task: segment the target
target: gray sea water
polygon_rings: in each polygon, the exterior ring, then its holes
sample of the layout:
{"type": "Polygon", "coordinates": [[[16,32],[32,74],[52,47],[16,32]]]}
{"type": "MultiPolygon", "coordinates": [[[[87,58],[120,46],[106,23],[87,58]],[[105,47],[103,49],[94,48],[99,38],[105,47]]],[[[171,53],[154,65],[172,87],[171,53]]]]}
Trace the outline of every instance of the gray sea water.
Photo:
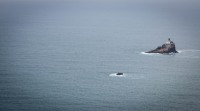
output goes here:
{"type": "Polygon", "coordinates": [[[106,3],[98,3],[66,2],[62,4],[48,4],[38,3],[28,4],[15,3],[1,4],[0,23],[0,110],[3,111],[196,111],[200,110],[200,44],[200,19],[199,12],[200,8],[189,4],[167,4],[117,3],[112,2],[106,3]],[[143,52],[153,49],[166,42],[169,37],[176,43],[176,47],[179,53],[175,54],[147,54],[143,52]],[[123,72],[124,76],[116,76],[116,72],[123,72]]]}

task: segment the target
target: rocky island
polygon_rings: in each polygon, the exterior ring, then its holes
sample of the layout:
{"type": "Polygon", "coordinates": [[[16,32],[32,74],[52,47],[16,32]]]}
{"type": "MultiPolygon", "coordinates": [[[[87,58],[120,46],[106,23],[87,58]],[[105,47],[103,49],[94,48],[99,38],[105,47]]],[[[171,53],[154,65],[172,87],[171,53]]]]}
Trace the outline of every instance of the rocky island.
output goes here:
{"type": "Polygon", "coordinates": [[[160,54],[167,53],[178,53],[176,50],[175,43],[174,42],[170,40],[170,37],[167,42],[161,46],[159,46],[155,49],[147,52],[145,53],[162,53],[160,54]]]}

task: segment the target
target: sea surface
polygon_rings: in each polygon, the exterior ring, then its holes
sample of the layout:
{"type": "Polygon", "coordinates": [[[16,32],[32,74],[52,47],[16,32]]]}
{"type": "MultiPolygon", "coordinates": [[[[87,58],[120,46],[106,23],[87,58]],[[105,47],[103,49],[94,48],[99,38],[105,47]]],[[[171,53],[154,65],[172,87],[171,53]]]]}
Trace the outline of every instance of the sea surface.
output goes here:
{"type": "Polygon", "coordinates": [[[25,4],[15,3],[1,4],[0,19],[0,110],[3,111],[196,111],[200,110],[200,31],[200,19],[199,12],[200,8],[191,6],[187,4],[179,4],[180,6],[173,5],[132,3],[87,3],[67,2],[65,3],[53,3],[45,4],[41,3],[25,4]],[[148,54],[144,51],[149,51],[166,42],[169,37],[174,42],[179,53],[175,54],[148,54]],[[125,74],[117,77],[118,71],[125,74]]]}

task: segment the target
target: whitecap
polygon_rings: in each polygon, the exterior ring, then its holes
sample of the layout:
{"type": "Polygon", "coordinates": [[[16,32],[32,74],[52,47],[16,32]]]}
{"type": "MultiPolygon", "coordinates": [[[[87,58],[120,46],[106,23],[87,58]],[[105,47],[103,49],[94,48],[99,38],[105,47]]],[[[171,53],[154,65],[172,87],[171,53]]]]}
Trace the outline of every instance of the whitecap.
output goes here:
{"type": "Polygon", "coordinates": [[[108,75],[111,77],[112,77],[116,78],[114,77],[119,78],[126,78],[134,80],[137,80],[144,79],[144,76],[141,74],[135,73],[137,74],[131,73],[123,73],[123,75],[117,75],[117,73],[113,73],[108,75]]]}
{"type": "Polygon", "coordinates": [[[182,53],[184,51],[180,50],[177,50],[178,53],[182,53]]]}
{"type": "Polygon", "coordinates": [[[158,53],[151,53],[141,52],[140,54],[153,56],[154,55],[161,55],[158,53]]]}
{"type": "Polygon", "coordinates": [[[124,73],[122,74],[124,75],[117,75],[117,73],[113,73],[108,75],[111,77],[124,77],[128,74],[124,73]]]}

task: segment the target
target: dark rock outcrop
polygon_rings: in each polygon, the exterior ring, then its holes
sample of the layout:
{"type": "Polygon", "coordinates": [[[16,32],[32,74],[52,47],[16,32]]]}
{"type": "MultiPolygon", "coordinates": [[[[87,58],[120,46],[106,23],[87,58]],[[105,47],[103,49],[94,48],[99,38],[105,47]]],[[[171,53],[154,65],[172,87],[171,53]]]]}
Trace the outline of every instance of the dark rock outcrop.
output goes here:
{"type": "Polygon", "coordinates": [[[159,46],[155,49],[147,52],[145,53],[178,53],[176,50],[175,43],[174,42],[170,40],[170,37],[168,40],[168,42],[167,42],[161,46],[159,46]]]}
{"type": "Polygon", "coordinates": [[[115,75],[123,75],[123,73],[119,73],[119,72],[115,75]]]}

